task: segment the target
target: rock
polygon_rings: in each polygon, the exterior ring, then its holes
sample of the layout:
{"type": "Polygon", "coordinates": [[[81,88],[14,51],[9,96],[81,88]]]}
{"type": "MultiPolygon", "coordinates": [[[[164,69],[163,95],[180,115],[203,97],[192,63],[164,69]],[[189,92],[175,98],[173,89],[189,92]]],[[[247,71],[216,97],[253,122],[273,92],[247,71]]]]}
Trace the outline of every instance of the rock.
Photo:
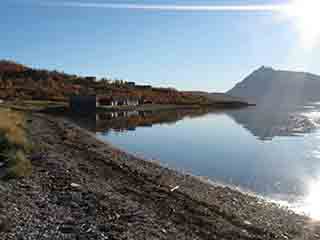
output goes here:
{"type": "Polygon", "coordinates": [[[246,220],[244,222],[245,225],[252,225],[252,223],[246,220]]]}
{"type": "MultiPolygon", "coordinates": [[[[1,185],[1,182],[0,184],[0,192],[4,192],[8,189],[5,188],[5,186],[1,185]]],[[[0,179],[1,177],[1,170],[0,172],[0,179]]]]}
{"type": "Polygon", "coordinates": [[[0,232],[5,232],[9,230],[10,228],[8,220],[4,218],[0,218],[0,232]]]}
{"type": "Polygon", "coordinates": [[[179,189],[180,187],[181,186],[176,186],[174,187],[169,191],[173,192],[179,189]]]}
{"type": "Polygon", "coordinates": [[[21,235],[21,234],[17,236],[17,240],[24,240],[25,239],[23,235],[21,235]]]}
{"type": "Polygon", "coordinates": [[[244,229],[241,230],[241,231],[243,234],[248,235],[248,231],[244,229]]]}
{"type": "Polygon", "coordinates": [[[73,201],[71,203],[70,201],[70,206],[73,208],[79,208],[80,207],[79,204],[73,201]]]}
{"type": "Polygon", "coordinates": [[[64,223],[68,225],[72,225],[75,224],[75,219],[71,217],[67,217],[67,219],[66,217],[64,223]]]}
{"type": "Polygon", "coordinates": [[[79,189],[81,186],[81,185],[76,183],[72,183],[69,185],[73,188],[79,189]]]}
{"type": "Polygon", "coordinates": [[[60,227],[59,229],[60,231],[61,232],[65,234],[68,234],[75,233],[76,230],[74,226],[73,225],[65,224],[61,226],[60,227]]]}
{"type": "Polygon", "coordinates": [[[111,231],[111,225],[109,224],[102,224],[98,225],[98,227],[99,231],[103,232],[107,232],[111,231]]]}

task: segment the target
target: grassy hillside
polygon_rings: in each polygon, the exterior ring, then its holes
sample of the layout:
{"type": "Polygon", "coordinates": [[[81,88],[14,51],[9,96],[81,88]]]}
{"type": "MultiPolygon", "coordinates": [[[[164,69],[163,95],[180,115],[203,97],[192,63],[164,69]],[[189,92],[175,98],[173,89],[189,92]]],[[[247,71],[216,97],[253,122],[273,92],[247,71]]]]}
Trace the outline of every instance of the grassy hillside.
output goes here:
{"type": "Polygon", "coordinates": [[[133,82],[128,82],[123,80],[106,78],[98,79],[96,77],[86,76],[86,77],[63,73],[63,72],[35,69],[16,63],[8,61],[0,61],[0,99],[5,99],[14,100],[18,99],[27,100],[66,101],[70,95],[90,94],[94,94],[102,96],[123,96],[142,97],[147,101],[159,104],[208,104],[209,100],[204,96],[196,96],[192,94],[181,92],[171,88],[156,88],[151,86],[137,85],[133,82]]]}

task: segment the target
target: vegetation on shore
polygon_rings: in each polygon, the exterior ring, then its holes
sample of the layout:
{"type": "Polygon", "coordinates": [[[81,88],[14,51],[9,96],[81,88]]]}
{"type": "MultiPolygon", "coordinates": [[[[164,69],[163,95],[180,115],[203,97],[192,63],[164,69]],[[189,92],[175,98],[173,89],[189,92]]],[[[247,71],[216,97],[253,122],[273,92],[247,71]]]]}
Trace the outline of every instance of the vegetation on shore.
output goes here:
{"type": "Polygon", "coordinates": [[[91,76],[81,76],[63,73],[63,72],[35,69],[10,61],[0,61],[0,99],[7,100],[39,100],[59,102],[66,102],[69,96],[76,95],[98,95],[107,98],[111,96],[116,97],[123,97],[142,98],[147,102],[151,102],[157,104],[208,104],[208,99],[202,96],[195,96],[192,94],[182,92],[172,88],[167,88],[153,87],[149,85],[139,85],[134,82],[130,82],[123,80],[107,78],[103,78],[99,79],[91,76]]]}
{"type": "Polygon", "coordinates": [[[31,172],[31,164],[27,157],[27,155],[31,149],[31,144],[28,140],[26,126],[26,121],[25,117],[22,113],[10,110],[11,109],[0,109],[0,160],[6,167],[7,171],[5,177],[19,177],[29,175],[31,172]]]}
{"type": "Polygon", "coordinates": [[[0,100],[21,100],[25,101],[32,100],[32,104],[36,101],[54,102],[58,104],[65,104],[70,96],[79,95],[97,95],[102,100],[112,97],[140,99],[147,103],[166,105],[172,104],[175,105],[198,105],[205,106],[224,103],[231,104],[246,104],[242,100],[234,99],[221,93],[219,97],[208,94],[199,94],[196,92],[191,92],[179,91],[173,88],[167,87],[156,87],[149,85],[141,85],[124,80],[107,78],[97,78],[93,76],[80,76],[72,74],[67,74],[63,72],[35,69],[13,62],[0,60],[0,100]]]}

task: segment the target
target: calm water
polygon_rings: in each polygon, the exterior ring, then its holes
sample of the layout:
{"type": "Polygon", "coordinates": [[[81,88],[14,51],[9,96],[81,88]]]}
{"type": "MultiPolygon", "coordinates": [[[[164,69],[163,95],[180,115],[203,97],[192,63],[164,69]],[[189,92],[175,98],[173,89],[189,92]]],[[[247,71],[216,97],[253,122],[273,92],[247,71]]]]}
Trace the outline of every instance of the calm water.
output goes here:
{"type": "Polygon", "coordinates": [[[195,112],[147,113],[140,113],[134,112],[120,115],[110,115],[100,116],[95,119],[95,129],[98,137],[132,153],[150,159],[159,160],[163,165],[197,175],[208,177],[213,180],[238,186],[245,190],[251,191],[270,199],[283,201],[289,203],[293,207],[320,218],[320,207],[316,206],[320,199],[320,173],[320,131],[316,130],[318,114],[317,106],[305,106],[302,108],[289,111],[251,108],[238,110],[213,112],[209,110],[195,112]]]}

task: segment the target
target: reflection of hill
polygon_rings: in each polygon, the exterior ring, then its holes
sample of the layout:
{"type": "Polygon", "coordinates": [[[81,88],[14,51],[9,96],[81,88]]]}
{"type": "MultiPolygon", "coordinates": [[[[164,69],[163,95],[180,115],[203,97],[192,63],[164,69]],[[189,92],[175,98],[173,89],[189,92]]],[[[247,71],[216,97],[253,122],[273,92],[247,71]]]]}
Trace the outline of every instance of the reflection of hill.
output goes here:
{"type": "Polygon", "coordinates": [[[228,112],[228,116],[229,115],[238,123],[250,131],[253,135],[258,137],[262,140],[269,140],[276,136],[290,136],[302,133],[307,133],[315,128],[314,124],[306,117],[300,114],[296,111],[291,110],[277,109],[274,107],[252,107],[247,109],[237,110],[228,112]]]}
{"type": "Polygon", "coordinates": [[[307,73],[275,70],[271,68],[262,67],[255,71],[234,87],[227,93],[233,96],[241,97],[257,104],[257,107],[239,111],[232,111],[229,115],[246,128],[253,134],[263,140],[272,138],[275,136],[289,136],[298,133],[304,133],[309,132],[315,127],[312,121],[298,113],[297,109],[301,106],[308,105],[314,102],[320,101],[319,88],[320,90],[320,76],[307,73]]]}
{"type": "Polygon", "coordinates": [[[191,118],[201,116],[213,111],[217,112],[219,110],[213,110],[209,108],[204,108],[200,109],[183,109],[179,110],[159,111],[141,111],[119,112],[108,112],[100,113],[96,115],[84,116],[71,114],[67,114],[70,119],[78,125],[91,131],[98,132],[107,133],[111,130],[122,132],[123,131],[132,131],[139,127],[151,127],[156,124],[173,124],[182,119],[186,117],[191,118]]]}
{"type": "Polygon", "coordinates": [[[151,127],[155,124],[173,124],[182,119],[186,117],[194,117],[204,115],[208,113],[210,109],[199,109],[195,110],[181,110],[163,111],[151,112],[153,111],[146,112],[142,112],[132,111],[134,112],[107,113],[99,114],[97,118],[96,127],[96,132],[108,132],[109,130],[122,131],[135,130],[136,127],[151,127]]]}

